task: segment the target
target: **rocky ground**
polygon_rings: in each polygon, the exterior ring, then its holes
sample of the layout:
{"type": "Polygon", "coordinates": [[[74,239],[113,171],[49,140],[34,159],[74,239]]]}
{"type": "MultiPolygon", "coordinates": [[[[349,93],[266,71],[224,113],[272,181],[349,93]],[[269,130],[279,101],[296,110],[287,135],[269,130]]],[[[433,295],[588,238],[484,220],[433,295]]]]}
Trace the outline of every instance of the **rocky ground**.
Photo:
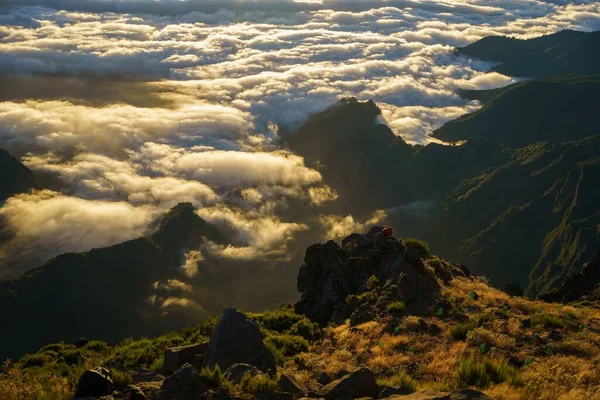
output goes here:
{"type": "MultiPolygon", "coordinates": [[[[221,315],[198,326],[153,339],[126,340],[113,348],[99,341],[82,339],[71,345],[62,343],[47,346],[13,364],[6,363],[0,376],[0,399],[155,399],[286,399],[311,398],[336,399],[366,398],[413,399],[600,399],[600,310],[593,303],[570,305],[534,301],[518,296],[520,287],[506,287],[511,294],[489,287],[485,279],[471,274],[468,268],[429,255],[426,244],[412,240],[405,241],[381,234],[381,227],[374,227],[369,233],[346,236],[340,245],[332,241],[309,247],[298,277],[299,302],[270,312],[245,313],[229,308],[221,315]]],[[[593,274],[585,268],[583,274],[593,274]]]]}

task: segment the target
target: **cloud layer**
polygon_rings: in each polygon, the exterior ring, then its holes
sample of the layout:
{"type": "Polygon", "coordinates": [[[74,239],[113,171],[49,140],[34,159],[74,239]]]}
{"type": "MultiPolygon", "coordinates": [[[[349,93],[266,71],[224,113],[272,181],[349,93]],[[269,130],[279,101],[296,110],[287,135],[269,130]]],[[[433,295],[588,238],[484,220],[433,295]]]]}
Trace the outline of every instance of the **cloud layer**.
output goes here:
{"type": "MultiPolygon", "coordinates": [[[[303,159],[280,148],[281,138],[311,115],[346,95],[375,100],[381,106],[386,123],[399,135],[411,142],[427,143],[429,133],[445,122],[480,106],[456,96],[456,88],[485,89],[507,85],[515,80],[487,71],[491,64],[453,54],[453,49],[488,35],[509,34],[525,38],[567,29],[600,30],[600,4],[595,2],[493,1],[327,0],[307,2],[288,0],[191,0],[186,2],[133,0],[48,0],[41,7],[34,0],[11,0],[0,6],[0,93],[0,146],[19,157],[54,189],[10,198],[0,209],[0,214],[13,239],[0,245],[0,259],[14,271],[65,251],[80,251],[125,240],[146,233],[155,217],[182,200],[193,203],[201,216],[223,228],[233,238],[233,246],[209,248],[211,253],[232,260],[284,258],[294,238],[310,229],[305,215],[325,214],[314,220],[328,236],[338,236],[366,226],[353,217],[321,212],[338,195],[323,182],[319,172],[306,166],[303,159]]],[[[191,253],[182,268],[192,274],[201,254],[191,253]]],[[[376,213],[368,224],[384,217],[376,213]]]]}

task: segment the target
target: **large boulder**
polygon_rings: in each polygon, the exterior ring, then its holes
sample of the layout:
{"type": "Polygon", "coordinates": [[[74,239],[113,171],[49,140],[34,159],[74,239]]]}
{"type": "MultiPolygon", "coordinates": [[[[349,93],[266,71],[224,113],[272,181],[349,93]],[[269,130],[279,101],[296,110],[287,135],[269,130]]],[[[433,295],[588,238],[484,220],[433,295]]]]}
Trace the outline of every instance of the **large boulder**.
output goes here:
{"type": "Polygon", "coordinates": [[[203,363],[203,358],[207,351],[209,346],[209,342],[200,343],[186,346],[175,347],[166,349],[164,353],[163,367],[162,371],[167,374],[173,373],[182,366],[187,363],[197,368],[201,367],[203,363]]]}
{"type": "Polygon", "coordinates": [[[360,368],[340,379],[334,381],[323,387],[322,392],[325,397],[331,399],[352,399],[364,397],[370,397],[374,398],[378,397],[379,391],[378,386],[376,382],[374,373],[368,368],[360,368]]]}
{"type": "Polygon", "coordinates": [[[105,368],[101,367],[96,367],[96,368],[85,371],[78,381],[75,393],[75,398],[90,396],[91,397],[98,397],[107,395],[113,392],[114,388],[111,372],[105,368]]]}
{"type": "Polygon", "coordinates": [[[207,354],[205,358],[205,365],[213,369],[218,364],[222,370],[226,370],[233,365],[239,363],[245,363],[254,366],[263,372],[271,374],[275,374],[277,370],[276,362],[273,355],[264,344],[259,327],[257,323],[249,319],[242,313],[233,308],[227,308],[222,314],[211,336],[207,354]]]}
{"type": "Polygon", "coordinates": [[[367,283],[372,276],[378,277],[378,282],[387,287],[393,286],[398,288],[400,296],[413,296],[417,294],[440,294],[440,285],[436,277],[424,264],[418,253],[410,251],[401,239],[383,235],[380,227],[374,227],[366,234],[362,235],[354,233],[343,239],[341,247],[332,241],[322,244],[314,244],[306,250],[304,263],[300,268],[297,280],[297,288],[302,297],[295,305],[295,311],[324,326],[331,321],[335,313],[335,321],[343,320],[355,309],[342,307],[350,295],[358,295],[367,291],[367,283]]]}

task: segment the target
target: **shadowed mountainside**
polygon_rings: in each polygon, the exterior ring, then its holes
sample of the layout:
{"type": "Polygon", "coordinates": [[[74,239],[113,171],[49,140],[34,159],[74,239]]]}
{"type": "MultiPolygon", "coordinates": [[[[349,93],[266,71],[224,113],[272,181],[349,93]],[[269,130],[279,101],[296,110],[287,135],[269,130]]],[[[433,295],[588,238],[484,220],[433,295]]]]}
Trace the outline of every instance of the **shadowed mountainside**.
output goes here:
{"type": "Polygon", "coordinates": [[[592,32],[588,33],[566,30],[557,33],[527,40],[497,36],[492,36],[484,38],[463,48],[458,48],[457,52],[468,56],[502,63],[491,70],[510,76],[540,78],[563,74],[582,75],[600,73],[600,32],[592,32]]]}
{"type": "Polygon", "coordinates": [[[35,176],[34,173],[4,150],[0,149],[0,203],[12,196],[16,194],[26,192],[32,189],[40,189],[44,187],[35,176]]]}
{"type": "Polygon", "coordinates": [[[476,400],[534,398],[544,400],[573,397],[595,399],[600,393],[596,384],[600,351],[600,312],[591,306],[564,306],[512,296],[492,288],[465,267],[422,252],[424,244],[383,235],[380,227],[374,227],[366,234],[352,234],[343,239],[341,245],[332,241],[310,246],[298,274],[298,289],[302,296],[295,306],[285,305],[272,311],[245,313],[228,307],[218,318],[155,338],[124,341],[113,347],[101,341],[81,339],[74,344],[60,343],[50,344],[10,365],[0,372],[0,397],[12,399],[25,393],[31,398],[71,399],[74,393],[79,398],[146,399],[150,400],[245,399],[343,399],[366,398],[396,400],[476,400]]]}
{"type": "Polygon", "coordinates": [[[0,311],[3,327],[0,331],[0,343],[4,344],[0,350],[0,359],[17,356],[52,341],[63,340],[71,341],[81,336],[90,335],[111,342],[130,336],[164,333],[165,326],[181,326],[181,314],[192,311],[201,316],[206,310],[196,308],[186,309],[186,278],[180,269],[185,261],[183,254],[188,249],[199,248],[206,238],[218,243],[226,243],[221,233],[214,227],[195,214],[191,204],[182,203],[171,210],[163,219],[157,232],[149,238],[142,237],[113,246],[78,254],[72,253],[61,255],[15,279],[0,281],[0,311]],[[169,297],[172,304],[181,303],[181,308],[168,309],[169,297]]]}
{"type": "Polygon", "coordinates": [[[600,133],[600,116],[597,111],[600,107],[600,99],[597,94],[600,90],[600,75],[575,77],[560,77],[537,81],[520,82],[501,89],[480,92],[474,91],[461,93],[468,98],[482,100],[486,103],[480,110],[460,117],[447,123],[433,133],[434,137],[444,141],[454,142],[474,138],[485,138],[499,144],[518,147],[541,141],[554,139],[563,141],[577,139],[600,133]]]}

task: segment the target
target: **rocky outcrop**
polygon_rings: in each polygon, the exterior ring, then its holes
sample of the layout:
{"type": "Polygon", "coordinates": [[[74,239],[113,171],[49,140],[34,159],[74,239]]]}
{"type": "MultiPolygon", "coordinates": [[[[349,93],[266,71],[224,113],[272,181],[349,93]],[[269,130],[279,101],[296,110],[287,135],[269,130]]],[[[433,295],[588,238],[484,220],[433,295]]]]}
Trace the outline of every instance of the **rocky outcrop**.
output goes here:
{"type": "Polygon", "coordinates": [[[173,373],[182,366],[187,363],[199,369],[203,364],[205,355],[209,346],[209,342],[205,342],[186,346],[180,346],[166,349],[164,354],[163,367],[163,372],[167,374],[173,373]]]}
{"type": "Polygon", "coordinates": [[[256,367],[263,372],[271,374],[275,374],[277,370],[275,359],[273,355],[268,349],[263,342],[262,337],[258,324],[248,318],[242,313],[233,308],[228,308],[222,314],[212,334],[205,360],[205,365],[213,369],[218,364],[222,370],[226,370],[234,364],[245,363],[256,367]]]}
{"type": "Polygon", "coordinates": [[[334,320],[342,320],[350,315],[358,308],[356,317],[361,320],[370,318],[367,309],[363,310],[351,295],[361,295],[372,289],[368,285],[376,281],[381,289],[389,289],[399,296],[430,296],[439,293],[440,285],[434,273],[426,267],[418,254],[408,252],[402,240],[391,236],[381,235],[381,227],[374,227],[365,235],[353,234],[343,239],[341,247],[333,241],[312,245],[307,249],[304,262],[299,271],[297,285],[301,298],[295,305],[296,311],[323,325],[327,324],[335,316],[334,320]]]}
{"type": "Polygon", "coordinates": [[[352,399],[364,397],[368,397],[377,398],[379,392],[374,373],[368,368],[361,368],[342,378],[332,382],[325,386],[322,391],[325,397],[329,399],[352,399]]]}
{"type": "Polygon", "coordinates": [[[107,395],[113,392],[114,388],[111,372],[105,368],[101,367],[96,367],[96,368],[85,371],[78,382],[74,398],[80,398],[89,396],[92,397],[98,397],[107,395]]]}
{"type": "Polygon", "coordinates": [[[559,302],[566,303],[581,300],[592,300],[590,301],[600,300],[600,253],[595,260],[586,264],[579,272],[569,275],[561,287],[553,289],[546,293],[539,296],[539,299],[549,302],[559,302]]]}

